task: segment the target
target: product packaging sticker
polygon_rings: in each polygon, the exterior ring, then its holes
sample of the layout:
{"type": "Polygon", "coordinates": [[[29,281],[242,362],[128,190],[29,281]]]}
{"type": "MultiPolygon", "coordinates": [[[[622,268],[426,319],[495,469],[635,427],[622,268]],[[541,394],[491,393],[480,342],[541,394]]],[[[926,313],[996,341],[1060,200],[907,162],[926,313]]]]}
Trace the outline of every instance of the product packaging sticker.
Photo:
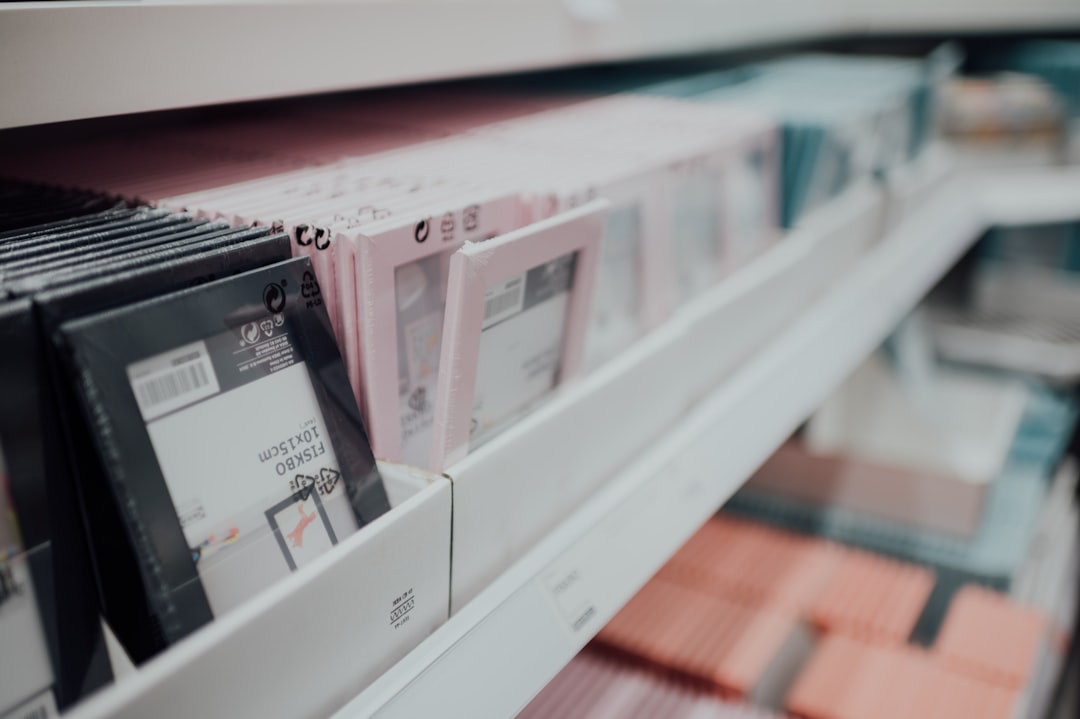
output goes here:
{"type": "Polygon", "coordinates": [[[0,667],[0,716],[54,717],[58,715],[53,692],[53,675],[26,555],[23,549],[14,508],[9,496],[6,470],[3,455],[0,449],[0,667]]]}
{"type": "Polygon", "coordinates": [[[463,458],[471,448],[492,438],[558,385],[581,373],[585,335],[608,202],[599,200],[488,241],[464,245],[451,259],[445,325],[435,409],[434,438],[430,467],[436,472],[463,458]]]}
{"type": "Polygon", "coordinates": [[[473,192],[451,204],[434,204],[412,215],[364,228],[363,235],[355,237],[355,271],[359,289],[355,314],[363,317],[359,344],[363,389],[376,454],[380,459],[427,467],[430,454],[434,405],[437,389],[450,257],[465,242],[484,240],[517,228],[520,222],[520,207],[516,195],[473,192]]]}
{"type": "Polygon", "coordinates": [[[308,562],[390,508],[308,258],[298,258],[139,304],[66,323],[61,330],[103,467],[117,500],[140,565],[141,579],[168,642],[174,641],[308,562]]]}

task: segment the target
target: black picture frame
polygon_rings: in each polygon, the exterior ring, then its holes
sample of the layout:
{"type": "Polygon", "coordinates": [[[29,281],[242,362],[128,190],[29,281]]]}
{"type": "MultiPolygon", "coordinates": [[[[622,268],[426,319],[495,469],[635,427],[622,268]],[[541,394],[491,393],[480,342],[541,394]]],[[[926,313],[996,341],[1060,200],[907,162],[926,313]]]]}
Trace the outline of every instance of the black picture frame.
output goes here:
{"type": "Polygon", "coordinates": [[[212,612],[125,369],[132,363],[266,319],[271,312],[281,315],[307,371],[343,476],[347,497],[360,527],[390,509],[383,486],[309,259],[300,257],[195,288],[62,324],[59,333],[66,348],[66,361],[78,388],[79,401],[90,425],[105,476],[122,515],[126,537],[138,560],[138,577],[132,591],[144,591],[164,644],[172,644],[213,619],[212,612]]]}

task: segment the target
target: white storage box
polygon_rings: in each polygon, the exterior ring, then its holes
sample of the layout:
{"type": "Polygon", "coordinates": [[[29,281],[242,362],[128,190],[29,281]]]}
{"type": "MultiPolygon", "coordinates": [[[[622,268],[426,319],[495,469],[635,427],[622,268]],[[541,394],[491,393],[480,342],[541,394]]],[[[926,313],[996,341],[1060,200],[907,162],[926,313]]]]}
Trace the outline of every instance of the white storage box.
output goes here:
{"type": "Polygon", "coordinates": [[[450,575],[451,487],[447,479],[396,465],[380,465],[393,509],[344,541],[339,546],[181,642],[77,707],[69,716],[84,719],[95,717],[166,719],[170,717],[323,717],[338,709],[447,620],[450,575]]]}

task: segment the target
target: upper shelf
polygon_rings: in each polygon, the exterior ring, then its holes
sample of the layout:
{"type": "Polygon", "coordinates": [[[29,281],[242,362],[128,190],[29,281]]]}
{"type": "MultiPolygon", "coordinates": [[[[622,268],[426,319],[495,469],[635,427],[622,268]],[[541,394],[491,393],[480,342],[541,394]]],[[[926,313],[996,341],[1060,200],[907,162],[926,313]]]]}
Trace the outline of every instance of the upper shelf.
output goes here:
{"type": "Polygon", "coordinates": [[[867,0],[444,0],[236,0],[217,4],[200,0],[131,0],[106,2],[0,3],[0,129],[120,114],[636,58],[745,47],[765,43],[878,33],[1057,29],[1080,26],[1080,4],[1072,0],[917,0],[897,5],[867,0]]]}

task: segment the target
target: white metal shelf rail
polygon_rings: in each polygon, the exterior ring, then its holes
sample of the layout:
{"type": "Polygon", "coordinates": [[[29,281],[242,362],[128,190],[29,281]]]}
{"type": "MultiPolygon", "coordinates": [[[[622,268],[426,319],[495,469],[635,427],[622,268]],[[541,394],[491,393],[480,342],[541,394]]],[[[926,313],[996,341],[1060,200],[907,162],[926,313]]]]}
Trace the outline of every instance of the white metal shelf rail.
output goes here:
{"type": "Polygon", "coordinates": [[[763,43],[902,32],[1046,29],[1080,26],[1080,5],[1073,0],[920,0],[885,4],[871,0],[627,0],[315,0],[131,0],[77,1],[0,3],[0,128],[5,128],[121,114],[608,61],[747,47],[763,43]]]}

